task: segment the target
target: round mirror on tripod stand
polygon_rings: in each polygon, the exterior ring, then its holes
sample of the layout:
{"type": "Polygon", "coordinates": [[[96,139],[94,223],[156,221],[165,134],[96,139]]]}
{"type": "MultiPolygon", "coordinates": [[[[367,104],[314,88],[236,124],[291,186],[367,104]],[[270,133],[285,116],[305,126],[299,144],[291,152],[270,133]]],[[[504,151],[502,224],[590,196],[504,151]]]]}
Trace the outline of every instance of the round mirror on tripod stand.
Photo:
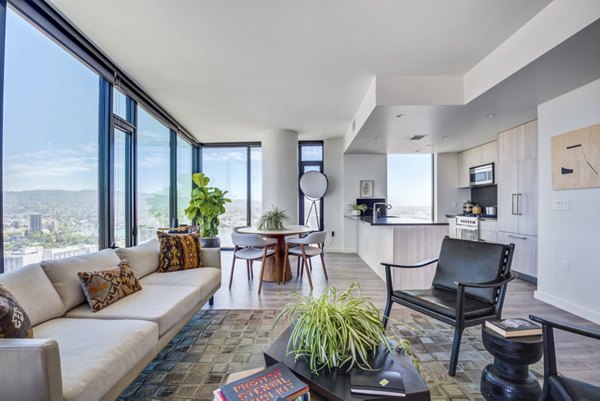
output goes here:
{"type": "Polygon", "coordinates": [[[316,202],[322,198],[326,194],[328,187],[328,179],[323,173],[316,171],[308,171],[301,176],[299,186],[304,195],[311,203],[308,214],[306,216],[305,225],[309,220],[314,209],[314,211],[318,228],[319,230],[321,227],[316,202]]]}

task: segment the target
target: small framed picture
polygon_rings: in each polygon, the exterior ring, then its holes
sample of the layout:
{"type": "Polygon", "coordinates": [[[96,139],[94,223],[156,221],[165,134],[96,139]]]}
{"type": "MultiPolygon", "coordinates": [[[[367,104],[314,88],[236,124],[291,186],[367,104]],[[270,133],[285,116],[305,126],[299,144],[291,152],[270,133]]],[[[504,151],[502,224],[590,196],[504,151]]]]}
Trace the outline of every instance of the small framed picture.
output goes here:
{"type": "Polygon", "coordinates": [[[374,189],[373,190],[374,185],[374,181],[372,180],[361,180],[360,183],[360,192],[359,190],[360,197],[373,197],[374,189]]]}

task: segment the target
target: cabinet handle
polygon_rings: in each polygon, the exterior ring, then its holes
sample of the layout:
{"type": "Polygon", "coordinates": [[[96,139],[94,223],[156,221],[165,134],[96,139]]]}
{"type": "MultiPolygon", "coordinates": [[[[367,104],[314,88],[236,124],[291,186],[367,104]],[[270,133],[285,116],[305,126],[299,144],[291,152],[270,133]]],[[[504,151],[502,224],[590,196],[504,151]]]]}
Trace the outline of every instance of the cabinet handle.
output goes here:
{"type": "Polygon", "coordinates": [[[521,207],[520,198],[522,195],[522,193],[518,193],[516,194],[517,204],[517,215],[522,215],[520,207],[521,207]]]}
{"type": "Polygon", "coordinates": [[[515,198],[516,194],[514,193],[512,194],[511,195],[511,213],[512,215],[516,215],[515,208],[515,198]]]}
{"type": "Polygon", "coordinates": [[[527,238],[528,237],[524,237],[512,235],[508,234],[510,235],[506,235],[510,238],[518,239],[522,240],[526,240],[527,238]]]}

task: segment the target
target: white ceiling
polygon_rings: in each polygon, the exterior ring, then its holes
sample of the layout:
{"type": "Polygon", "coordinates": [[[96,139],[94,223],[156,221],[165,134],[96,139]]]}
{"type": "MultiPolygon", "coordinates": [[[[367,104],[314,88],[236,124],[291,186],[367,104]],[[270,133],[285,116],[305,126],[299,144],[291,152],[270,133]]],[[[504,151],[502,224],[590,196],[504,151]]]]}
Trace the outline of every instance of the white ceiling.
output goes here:
{"type": "Polygon", "coordinates": [[[295,129],[303,140],[344,136],[373,76],[391,74],[420,75],[462,75],[466,72],[548,4],[551,0],[376,0],[254,0],[209,1],[205,0],[106,0],[100,1],[48,0],[52,4],[202,142],[259,140],[261,131],[269,129],[295,129]]]}

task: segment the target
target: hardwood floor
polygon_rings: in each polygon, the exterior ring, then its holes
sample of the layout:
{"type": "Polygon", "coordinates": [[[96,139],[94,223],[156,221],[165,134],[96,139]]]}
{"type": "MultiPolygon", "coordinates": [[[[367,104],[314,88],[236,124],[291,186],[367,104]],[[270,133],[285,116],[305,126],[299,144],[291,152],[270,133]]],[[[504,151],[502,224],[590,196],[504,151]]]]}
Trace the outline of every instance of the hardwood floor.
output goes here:
{"type": "MultiPolygon", "coordinates": [[[[292,300],[294,292],[309,296],[310,290],[307,277],[296,277],[296,260],[291,257],[293,279],[284,284],[264,282],[261,295],[257,294],[260,262],[254,262],[254,280],[248,281],[244,261],[237,261],[235,269],[232,288],[228,289],[232,255],[232,251],[222,251],[222,287],[215,295],[214,309],[279,309],[292,300]]],[[[369,296],[377,307],[383,309],[386,295],[385,284],[356,254],[328,253],[325,257],[329,281],[326,281],[318,258],[313,258],[313,271],[312,276],[314,288],[313,295],[319,295],[328,286],[333,286],[340,290],[347,288],[354,281],[361,283],[364,295],[369,296]]],[[[560,372],[568,376],[600,385],[600,341],[594,341],[558,331],[555,333],[560,372]]],[[[507,295],[502,316],[527,318],[531,314],[538,314],[563,320],[600,330],[599,326],[569,313],[537,300],[532,296],[535,289],[533,284],[517,279],[509,284],[507,295]]],[[[394,304],[394,311],[407,314],[409,310],[394,304]]]]}

